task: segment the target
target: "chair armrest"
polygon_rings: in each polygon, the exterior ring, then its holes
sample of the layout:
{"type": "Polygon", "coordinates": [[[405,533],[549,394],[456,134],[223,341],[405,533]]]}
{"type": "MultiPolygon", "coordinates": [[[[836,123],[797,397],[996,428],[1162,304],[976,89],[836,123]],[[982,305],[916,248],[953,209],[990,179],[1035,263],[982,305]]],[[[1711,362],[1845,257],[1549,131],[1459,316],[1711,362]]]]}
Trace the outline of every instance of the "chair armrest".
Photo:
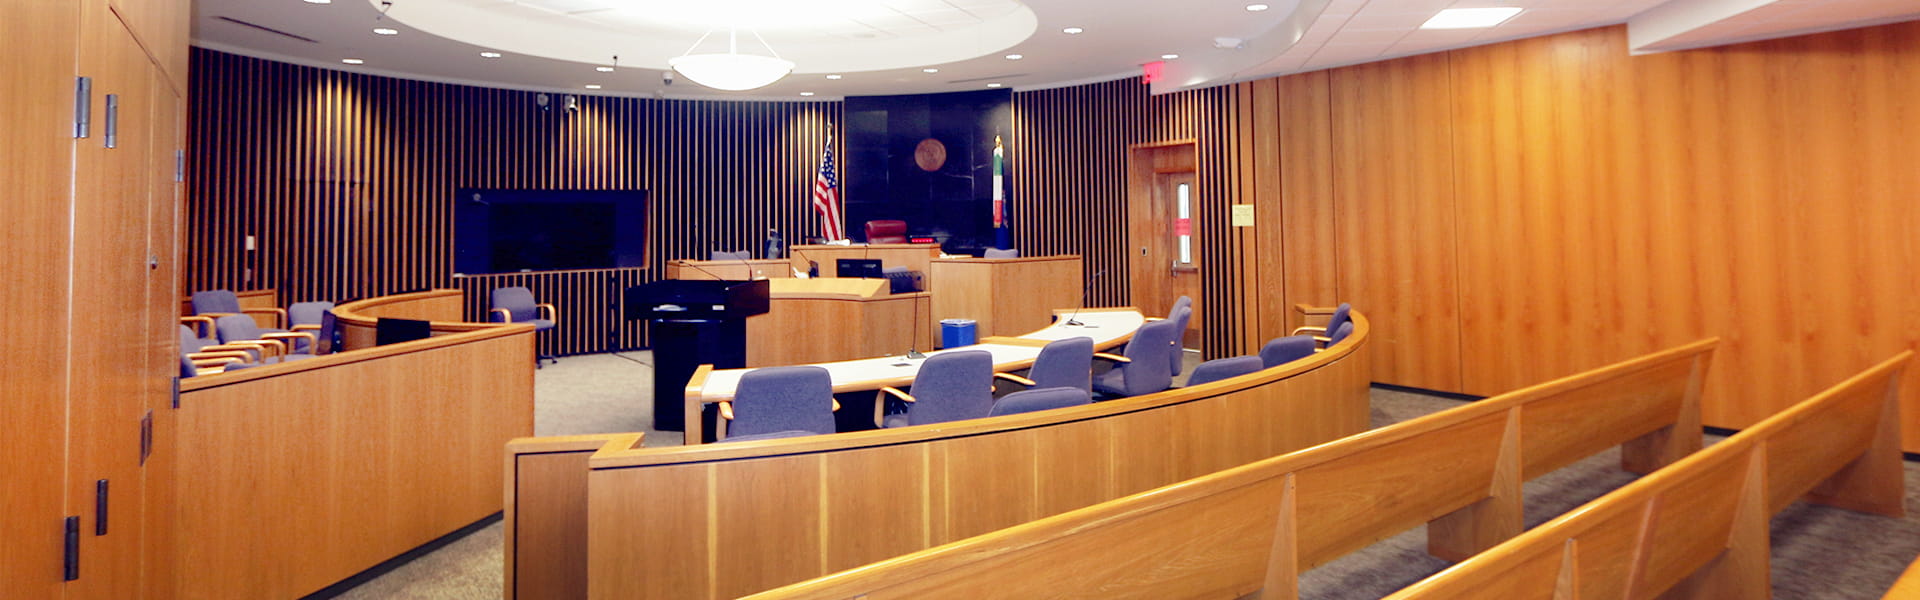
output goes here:
{"type": "Polygon", "coordinates": [[[306,332],[282,332],[280,333],[269,333],[262,335],[263,339],[275,341],[283,341],[289,353],[292,353],[298,349],[298,344],[293,340],[306,339],[310,351],[317,348],[317,337],[315,334],[306,332]]]}
{"type": "Polygon", "coordinates": [[[205,351],[189,353],[185,355],[191,360],[230,358],[241,361],[252,361],[257,360],[257,356],[246,350],[223,350],[221,351],[205,351]]]}
{"type": "Polygon", "coordinates": [[[222,345],[229,346],[242,346],[251,347],[260,351],[264,357],[273,356],[279,356],[289,353],[285,342],[277,340],[241,340],[228,342],[222,345]]]}
{"type": "Polygon", "coordinates": [[[232,343],[228,344],[219,344],[202,347],[199,352],[204,353],[208,352],[237,351],[246,352],[251,356],[250,360],[257,360],[262,350],[261,346],[257,344],[232,343]]]}
{"type": "Polygon", "coordinates": [[[1095,352],[1093,357],[1113,361],[1119,363],[1128,363],[1132,362],[1131,359],[1123,356],[1102,352],[1095,352]]]}
{"type": "Polygon", "coordinates": [[[285,309],[274,307],[263,307],[259,308],[243,308],[241,312],[250,315],[260,313],[271,314],[275,317],[272,327],[277,328],[284,328],[287,322],[287,313],[285,309]]]}
{"type": "Polygon", "coordinates": [[[835,399],[830,400],[832,403],[831,408],[833,412],[837,412],[841,408],[841,404],[835,399]]]}
{"type": "Polygon", "coordinates": [[[546,310],[547,319],[557,324],[558,323],[557,308],[552,303],[541,303],[536,305],[536,315],[540,309],[546,310]]]}
{"type": "Polygon", "coordinates": [[[316,336],[321,327],[317,324],[301,324],[290,327],[290,331],[297,332],[314,332],[316,336]]]}
{"type": "Polygon", "coordinates": [[[1327,333],[1327,329],[1325,327],[1311,326],[1300,326],[1302,327],[1295,328],[1290,335],[1298,335],[1307,332],[1327,333]]]}
{"type": "Polygon", "coordinates": [[[1323,347],[1327,345],[1332,341],[1330,337],[1320,336],[1312,336],[1315,343],[1323,347]]]}
{"type": "Polygon", "coordinates": [[[214,358],[190,359],[196,370],[206,370],[204,374],[210,374],[223,372],[227,365],[244,362],[246,362],[238,358],[226,357],[214,358]]]}
{"type": "Polygon", "coordinates": [[[721,401],[717,403],[719,414],[722,419],[730,421],[734,419],[735,417],[733,413],[731,401],[721,401]]]}
{"type": "Polygon", "coordinates": [[[513,322],[511,312],[503,308],[492,308],[489,312],[490,319],[497,313],[500,319],[492,322],[503,323],[509,323],[513,322]]]}
{"type": "Polygon", "coordinates": [[[1007,373],[1000,372],[996,372],[992,374],[994,378],[1002,379],[1030,387],[1037,385],[1036,382],[1030,379],[1007,373]]]}
{"type": "Polygon", "coordinates": [[[891,386],[880,388],[876,394],[876,401],[883,399],[888,395],[892,395],[906,402],[911,403],[916,402],[915,398],[907,393],[891,386]]]}
{"type": "Polygon", "coordinates": [[[181,324],[188,325],[194,329],[196,337],[207,338],[214,329],[215,322],[213,317],[202,315],[194,315],[192,316],[183,316],[179,318],[181,324]]]}
{"type": "Polygon", "coordinates": [[[1151,322],[1165,320],[1165,318],[1161,317],[1146,317],[1143,319],[1147,322],[1151,322]]]}

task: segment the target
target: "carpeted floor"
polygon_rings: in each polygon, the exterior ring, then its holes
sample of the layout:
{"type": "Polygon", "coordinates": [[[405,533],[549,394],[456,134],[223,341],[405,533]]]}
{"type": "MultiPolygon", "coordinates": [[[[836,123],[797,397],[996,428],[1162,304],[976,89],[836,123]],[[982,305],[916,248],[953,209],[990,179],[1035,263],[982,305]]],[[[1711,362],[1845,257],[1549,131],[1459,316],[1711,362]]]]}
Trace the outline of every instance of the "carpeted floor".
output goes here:
{"type": "MultiPolygon", "coordinates": [[[[1878,599],[1920,551],[1920,504],[1920,465],[1907,463],[1909,518],[1894,519],[1799,503],[1783,511],[1772,520],[1774,597],[1789,600],[1878,599]]],[[[536,379],[536,433],[541,436],[647,430],[646,446],[678,445],[682,440],[677,432],[652,432],[647,404],[652,376],[650,352],[570,356],[539,370],[536,379]]],[[[502,530],[496,522],[336,596],[354,599],[493,599],[502,597],[502,530]]],[[[1354,600],[1379,598],[1444,568],[1448,563],[1425,554],[1425,528],[1415,528],[1304,574],[1301,589],[1303,599],[1354,600]]],[[[1618,469],[1618,450],[1606,452],[1526,483],[1527,526],[1535,526],[1633,480],[1635,476],[1618,469]]],[[[1374,389],[1371,399],[1372,426],[1378,427],[1461,405],[1462,401],[1402,391],[1374,389]]]]}

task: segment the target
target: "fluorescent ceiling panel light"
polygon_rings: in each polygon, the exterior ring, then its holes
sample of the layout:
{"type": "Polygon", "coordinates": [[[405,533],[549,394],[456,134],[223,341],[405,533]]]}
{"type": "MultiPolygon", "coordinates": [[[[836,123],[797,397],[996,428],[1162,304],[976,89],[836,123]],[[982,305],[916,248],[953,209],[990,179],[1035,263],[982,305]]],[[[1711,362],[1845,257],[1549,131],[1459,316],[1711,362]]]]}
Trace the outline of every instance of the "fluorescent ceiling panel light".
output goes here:
{"type": "Polygon", "coordinates": [[[488,51],[479,52],[481,57],[488,58],[498,58],[502,57],[502,54],[498,52],[488,51]]]}
{"type": "Polygon", "coordinates": [[[1065,33],[1071,35],[1083,33],[1084,29],[1079,27],[1068,27],[1061,30],[1065,33]]]}
{"type": "Polygon", "coordinates": [[[371,31],[378,35],[382,35],[389,36],[396,35],[400,32],[396,29],[388,28],[375,28],[371,31]]]}
{"type": "Polygon", "coordinates": [[[1250,4],[1245,7],[1248,12],[1258,12],[1267,10],[1271,7],[1267,4],[1257,3],[1255,4],[1250,4]]]}
{"type": "Polygon", "coordinates": [[[1170,53],[1161,55],[1160,58],[1164,60],[1171,60],[1179,58],[1179,54],[1172,54],[1170,53]]]}
{"type": "Polygon", "coordinates": [[[1459,8],[1442,10],[1423,24],[1421,29],[1460,29],[1493,27],[1507,20],[1523,10],[1517,7],[1496,7],[1494,8],[1459,8]]]}
{"type": "Polygon", "coordinates": [[[342,59],[341,63],[352,65],[359,65],[364,63],[364,59],[352,58],[345,58],[347,59],[342,59]]]}

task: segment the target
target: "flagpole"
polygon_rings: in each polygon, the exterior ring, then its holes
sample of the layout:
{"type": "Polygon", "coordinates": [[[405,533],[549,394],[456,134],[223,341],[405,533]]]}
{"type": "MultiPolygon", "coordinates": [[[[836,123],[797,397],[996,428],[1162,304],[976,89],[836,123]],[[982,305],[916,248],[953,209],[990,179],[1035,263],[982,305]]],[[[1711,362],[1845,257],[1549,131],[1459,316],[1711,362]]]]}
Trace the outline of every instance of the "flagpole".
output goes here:
{"type": "Polygon", "coordinates": [[[992,196],[993,222],[995,229],[996,247],[1003,249],[1012,249],[1010,231],[1005,211],[1004,152],[1000,136],[996,136],[992,164],[992,181],[993,189],[992,196]]]}

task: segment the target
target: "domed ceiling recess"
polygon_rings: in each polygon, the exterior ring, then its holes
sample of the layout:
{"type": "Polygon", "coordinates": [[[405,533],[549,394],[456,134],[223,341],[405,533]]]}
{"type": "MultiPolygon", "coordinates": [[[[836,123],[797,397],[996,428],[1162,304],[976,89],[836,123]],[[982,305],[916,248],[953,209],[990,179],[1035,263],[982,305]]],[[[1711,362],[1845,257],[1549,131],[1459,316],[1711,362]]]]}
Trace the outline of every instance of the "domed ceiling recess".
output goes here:
{"type": "Polygon", "coordinates": [[[1139,75],[1143,64],[1165,61],[1157,93],[1632,21],[1637,48],[1662,50],[1910,18],[1915,8],[1886,9],[1884,0],[1827,0],[1818,11],[1802,10],[1803,1],[1771,0],[1762,8],[1724,16],[1668,9],[1694,0],[1044,0],[323,0],[196,0],[193,44],[216,50],[306,65],[431,81],[588,94],[681,98],[792,99],[1056,87],[1139,75]],[[737,31],[739,53],[778,56],[795,63],[791,73],[771,85],[737,93],[714,90],[680,78],[667,84],[668,61],[683,54],[726,52],[729,31],[737,31]],[[1522,10],[1496,25],[1467,29],[1422,29],[1442,9],[1498,5],[1522,10]],[[1638,38],[1644,20],[1656,37],[1644,44],[1638,38]]]}

